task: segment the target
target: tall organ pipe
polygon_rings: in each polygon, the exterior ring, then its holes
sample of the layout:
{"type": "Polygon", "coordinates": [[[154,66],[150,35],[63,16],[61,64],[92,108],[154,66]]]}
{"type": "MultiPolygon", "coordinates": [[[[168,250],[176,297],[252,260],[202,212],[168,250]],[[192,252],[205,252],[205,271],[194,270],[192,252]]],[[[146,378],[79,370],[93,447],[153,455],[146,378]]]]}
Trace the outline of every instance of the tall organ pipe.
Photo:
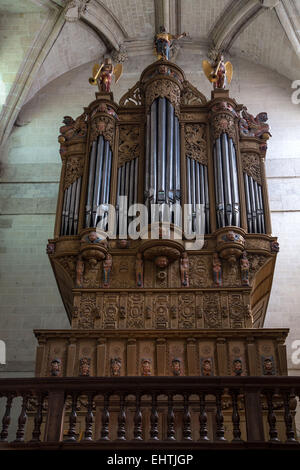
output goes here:
{"type": "Polygon", "coordinates": [[[86,213],[86,226],[89,227],[91,223],[92,204],[94,181],[95,167],[97,148],[97,143],[95,140],[92,145],[91,156],[90,154],[89,170],[88,189],[87,187],[88,193],[87,191],[86,213]]]}
{"type": "MultiPolygon", "coordinates": [[[[153,101],[146,123],[147,128],[145,133],[146,137],[145,168],[145,186],[144,201],[154,221],[155,217],[151,210],[150,204],[163,204],[164,213],[163,220],[167,220],[164,215],[168,213],[166,205],[170,205],[180,201],[181,196],[180,191],[180,146],[179,123],[178,119],[175,114],[173,105],[165,98],[160,97],[153,101]]],[[[176,216],[173,221],[176,223],[180,222],[176,216]]]]}
{"type": "Polygon", "coordinates": [[[249,192],[250,196],[250,200],[252,216],[253,233],[257,233],[257,219],[256,204],[254,192],[254,188],[253,181],[252,177],[249,177],[248,175],[249,192]]]}
{"type": "Polygon", "coordinates": [[[100,196],[101,183],[101,179],[103,163],[104,145],[104,140],[102,135],[98,140],[98,145],[96,165],[94,181],[93,205],[93,218],[92,223],[95,228],[97,224],[97,212],[100,196]]]}
{"type": "Polygon", "coordinates": [[[235,148],[232,140],[226,133],[222,133],[221,137],[217,138],[214,147],[214,163],[215,185],[217,224],[218,228],[229,225],[240,226],[240,212],[239,193],[237,167],[235,148]]]}
{"type": "Polygon", "coordinates": [[[210,231],[210,220],[209,201],[208,181],[208,171],[207,166],[204,166],[204,180],[205,200],[205,217],[206,233],[209,233],[210,231]]]}
{"type": "Polygon", "coordinates": [[[236,155],[234,144],[231,138],[229,138],[229,157],[230,163],[231,181],[232,199],[233,213],[233,217],[232,224],[236,226],[240,226],[240,207],[239,196],[238,177],[236,155]]]}
{"type": "Polygon", "coordinates": [[[231,187],[231,183],[229,163],[228,147],[228,143],[227,134],[223,133],[221,137],[221,143],[222,157],[223,169],[224,181],[223,179],[224,187],[225,211],[225,219],[226,225],[232,225],[232,210],[231,187]]]}
{"type": "Polygon", "coordinates": [[[246,173],[244,173],[244,186],[245,190],[246,206],[247,216],[248,228],[248,232],[251,233],[252,233],[252,213],[250,199],[249,186],[248,181],[248,177],[246,173]]]}
{"type": "Polygon", "coordinates": [[[165,179],[166,157],[166,98],[159,98],[158,105],[158,148],[157,157],[158,179],[158,203],[165,203],[165,179]]]}
{"type": "Polygon", "coordinates": [[[171,103],[167,99],[167,146],[166,153],[167,151],[166,174],[166,201],[174,202],[174,184],[173,177],[174,155],[174,109],[171,103]]]}

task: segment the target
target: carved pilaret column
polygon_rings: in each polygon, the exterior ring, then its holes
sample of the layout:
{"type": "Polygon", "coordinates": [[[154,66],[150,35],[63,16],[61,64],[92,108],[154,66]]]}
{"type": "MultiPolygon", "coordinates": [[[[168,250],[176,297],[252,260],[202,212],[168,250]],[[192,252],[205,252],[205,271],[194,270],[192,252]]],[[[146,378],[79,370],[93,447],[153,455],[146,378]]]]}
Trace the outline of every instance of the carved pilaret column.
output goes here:
{"type": "Polygon", "coordinates": [[[238,135],[236,123],[238,116],[235,102],[229,98],[228,92],[224,90],[216,90],[213,94],[210,106],[210,122],[211,126],[214,176],[215,195],[216,203],[216,214],[217,228],[228,226],[241,226],[241,187],[239,163],[239,158],[238,135]]]}

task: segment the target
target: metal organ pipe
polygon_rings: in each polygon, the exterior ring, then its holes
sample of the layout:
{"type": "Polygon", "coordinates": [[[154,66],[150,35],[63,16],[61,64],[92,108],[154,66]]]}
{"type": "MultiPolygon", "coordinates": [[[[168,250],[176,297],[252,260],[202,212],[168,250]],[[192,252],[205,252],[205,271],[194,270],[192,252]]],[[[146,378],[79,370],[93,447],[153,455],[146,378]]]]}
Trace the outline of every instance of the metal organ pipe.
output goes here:
{"type": "Polygon", "coordinates": [[[232,201],[233,213],[233,217],[232,224],[236,226],[240,226],[240,206],[239,197],[238,176],[237,169],[236,154],[234,144],[231,138],[228,139],[229,147],[229,153],[230,165],[231,179],[232,201]]]}
{"type": "Polygon", "coordinates": [[[235,148],[232,140],[226,133],[222,133],[221,137],[217,138],[214,147],[214,162],[215,184],[217,223],[218,228],[229,225],[240,226],[240,212],[239,193],[237,169],[236,156],[235,148]]]}
{"type": "MultiPolygon", "coordinates": [[[[147,128],[146,133],[145,172],[145,202],[154,221],[156,219],[151,210],[151,204],[162,204],[164,209],[162,217],[164,221],[167,210],[167,206],[179,202],[181,198],[180,185],[180,147],[179,122],[175,114],[173,105],[165,98],[160,97],[153,101],[146,123],[147,128]]],[[[176,210],[175,212],[175,218],[171,221],[177,224],[181,224],[180,220],[176,220],[176,210]]]]}
{"type": "Polygon", "coordinates": [[[248,228],[248,233],[265,233],[265,222],[264,209],[263,202],[262,189],[261,185],[251,176],[244,172],[244,178],[245,194],[247,214],[248,228]]]}
{"type": "Polygon", "coordinates": [[[232,210],[231,187],[231,181],[229,164],[228,145],[228,141],[227,136],[224,132],[221,137],[221,146],[223,170],[224,180],[223,179],[224,189],[225,211],[225,225],[232,225],[232,210]]]}
{"type": "Polygon", "coordinates": [[[86,226],[89,227],[91,222],[92,203],[93,193],[93,185],[95,169],[96,154],[97,148],[97,143],[95,140],[92,145],[91,155],[90,156],[89,169],[88,190],[87,194],[86,211],[86,226]]]}

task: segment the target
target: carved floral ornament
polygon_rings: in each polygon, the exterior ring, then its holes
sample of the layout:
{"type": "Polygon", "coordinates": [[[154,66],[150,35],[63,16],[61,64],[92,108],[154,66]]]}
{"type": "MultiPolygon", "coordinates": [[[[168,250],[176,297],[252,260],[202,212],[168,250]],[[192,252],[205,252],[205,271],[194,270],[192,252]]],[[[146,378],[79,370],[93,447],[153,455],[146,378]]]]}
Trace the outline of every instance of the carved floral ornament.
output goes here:
{"type": "Polygon", "coordinates": [[[207,154],[206,131],[206,124],[185,124],[185,146],[186,156],[194,159],[202,164],[207,165],[207,154]]]}
{"type": "Polygon", "coordinates": [[[143,97],[142,92],[140,86],[140,82],[137,82],[133,87],[129,89],[127,93],[126,92],[120,100],[120,106],[129,107],[141,106],[143,103],[143,97]]]}
{"type": "Polygon", "coordinates": [[[148,86],[146,90],[146,105],[148,109],[149,109],[154,100],[160,97],[164,97],[168,99],[174,107],[175,112],[176,116],[180,117],[180,95],[181,91],[179,85],[173,81],[168,79],[158,79],[160,80],[155,80],[151,82],[148,86]]]}
{"type": "Polygon", "coordinates": [[[64,190],[68,188],[73,182],[83,174],[83,158],[80,156],[70,156],[72,157],[68,157],[66,164],[65,176],[64,177],[64,190]]]}
{"type": "Polygon", "coordinates": [[[219,113],[215,115],[212,115],[212,121],[213,136],[214,140],[218,139],[221,135],[223,133],[227,133],[227,134],[235,143],[236,139],[236,132],[234,119],[230,114],[226,113],[219,113]]]}
{"type": "Polygon", "coordinates": [[[260,158],[258,154],[253,152],[242,152],[242,163],[243,171],[253,178],[255,181],[261,185],[262,183],[261,175],[260,158]]]}
{"type": "Polygon", "coordinates": [[[99,135],[103,135],[104,139],[110,142],[111,147],[113,147],[114,136],[115,124],[113,118],[107,116],[100,116],[102,117],[98,117],[92,121],[91,126],[90,142],[93,142],[99,135]]]}
{"type": "Polygon", "coordinates": [[[132,160],[139,156],[140,150],[140,130],[139,126],[133,125],[126,125],[120,126],[119,144],[119,148],[118,155],[119,159],[118,166],[120,166],[127,162],[132,160]]]}

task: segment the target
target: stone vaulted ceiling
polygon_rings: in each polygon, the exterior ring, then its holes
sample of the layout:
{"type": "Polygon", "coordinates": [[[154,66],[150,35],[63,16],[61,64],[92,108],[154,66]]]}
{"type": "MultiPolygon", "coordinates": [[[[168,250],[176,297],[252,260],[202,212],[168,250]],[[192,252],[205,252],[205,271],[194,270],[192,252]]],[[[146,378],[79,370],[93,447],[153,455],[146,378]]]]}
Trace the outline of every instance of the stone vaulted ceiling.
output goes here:
{"type": "Polygon", "coordinates": [[[263,65],[293,80],[300,78],[300,0],[0,0],[1,43],[8,46],[0,49],[0,67],[4,71],[0,78],[0,96],[2,108],[0,126],[0,144],[7,138],[22,106],[49,82],[68,71],[83,64],[100,59],[105,54],[116,53],[125,46],[128,55],[138,55],[150,53],[153,48],[153,36],[162,24],[173,34],[185,31],[190,35],[181,42],[179,47],[200,55],[199,60],[214,50],[224,50],[234,63],[234,56],[240,56],[258,64],[263,65]]]}

